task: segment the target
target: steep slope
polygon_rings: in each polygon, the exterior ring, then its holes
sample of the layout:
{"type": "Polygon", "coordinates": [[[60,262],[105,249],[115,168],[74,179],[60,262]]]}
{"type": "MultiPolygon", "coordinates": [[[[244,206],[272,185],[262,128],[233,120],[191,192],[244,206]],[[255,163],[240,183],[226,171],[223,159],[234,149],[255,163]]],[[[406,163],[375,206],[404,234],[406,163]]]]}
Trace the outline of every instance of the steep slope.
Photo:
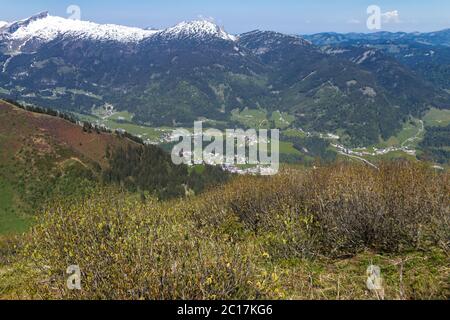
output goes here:
{"type": "Polygon", "coordinates": [[[24,230],[30,223],[34,214],[48,201],[55,195],[72,196],[81,196],[88,193],[94,186],[102,167],[106,168],[108,164],[105,154],[107,148],[117,148],[135,144],[127,139],[118,139],[115,135],[104,133],[92,133],[84,132],[82,127],[60,118],[26,111],[6,102],[0,101],[0,187],[3,199],[0,208],[0,234],[24,230]]]}
{"type": "Polygon", "coordinates": [[[190,39],[195,38],[199,39],[218,38],[228,41],[236,41],[236,37],[228,33],[222,28],[209,21],[205,20],[199,20],[197,21],[184,21],[180,23],[175,26],[159,32],[156,32],[156,35],[163,39],[173,40],[174,39],[190,39]]]}
{"type": "Polygon", "coordinates": [[[39,46],[61,37],[66,38],[89,39],[99,41],[110,41],[126,43],[138,42],[153,35],[159,31],[147,30],[110,24],[102,25],[86,21],[72,20],[49,15],[48,12],[43,12],[27,19],[0,26],[0,37],[6,44],[5,49],[11,52],[31,52],[39,48],[39,46]]]}
{"type": "Polygon", "coordinates": [[[387,55],[392,57],[409,68],[416,72],[422,77],[440,88],[446,89],[450,89],[450,29],[429,33],[406,33],[400,32],[396,33],[384,32],[380,32],[368,34],[356,33],[343,34],[333,33],[322,33],[311,35],[305,35],[304,37],[316,45],[324,48],[324,50],[331,52],[345,52],[354,48],[371,48],[382,51],[387,55]]]}
{"type": "Polygon", "coordinates": [[[409,68],[400,57],[400,54],[393,54],[394,48],[380,45],[374,46],[367,45],[363,46],[351,46],[325,47],[321,50],[333,56],[339,56],[359,65],[363,69],[369,71],[377,79],[377,83],[389,92],[392,101],[399,106],[404,106],[409,103],[408,110],[418,111],[422,110],[427,106],[422,104],[433,104],[444,108],[448,101],[448,95],[443,91],[429,82],[416,72],[414,68],[409,68]]]}
{"type": "MultiPolygon", "coordinates": [[[[30,102],[57,108],[64,104],[66,109],[89,112],[91,108],[108,102],[120,108],[137,109],[141,121],[170,124],[180,121],[190,123],[200,115],[220,117],[222,113],[222,95],[214,93],[220,91],[219,84],[225,82],[226,71],[239,73],[240,67],[248,64],[235,48],[234,43],[235,38],[210,22],[202,21],[194,21],[189,23],[185,22],[161,32],[149,31],[151,36],[142,41],[117,41],[108,37],[97,38],[72,32],[55,32],[43,42],[39,37],[39,50],[26,50],[29,43],[35,43],[35,33],[30,34],[33,38],[24,44],[20,44],[23,51],[13,54],[5,49],[4,54],[0,57],[3,71],[0,75],[0,80],[10,97],[14,98],[18,95],[30,102]],[[223,65],[226,69],[218,79],[214,81],[214,69],[220,70],[223,65]],[[17,92],[16,86],[24,88],[22,92],[17,92]]],[[[15,38],[17,31],[10,35],[4,35],[6,47],[14,47],[10,40],[15,38]]],[[[33,17],[33,21],[56,19],[45,15],[33,17]]],[[[101,25],[89,31],[97,34],[101,25]]],[[[68,26],[59,29],[66,29],[72,26],[73,22],[68,22],[68,26]]]]}
{"type": "Polygon", "coordinates": [[[143,29],[110,24],[103,25],[86,21],[67,19],[49,15],[48,12],[43,12],[29,18],[15,22],[9,24],[5,22],[0,22],[0,38],[4,43],[3,49],[11,53],[18,52],[32,52],[37,49],[42,45],[59,38],[68,39],[89,40],[105,42],[116,42],[128,44],[136,43],[155,36],[166,39],[173,39],[196,38],[200,39],[215,38],[219,38],[224,40],[235,41],[237,38],[227,33],[223,29],[212,23],[204,20],[198,21],[183,22],[173,27],[163,30],[143,29]]]}
{"type": "Polygon", "coordinates": [[[417,43],[401,43],[399,44],[385,43],[376,44],[376,48],[383,51],[387,55],[391,56],[412,70],[425,79],[429,81],[438,88],[446,90],[450,90],[450,46],[435,46],[417,43]]]}
{"type": "Polygon", "coordinates": [[[347,46],[318,48],[301,38],[268,32],[252,32],[240,36],[240,43],[258,56],[262,63],[274,67],[276,71],[272,73],[271,83],[273,91],[278,93],[279,100],[274,104],[297,116],[297,124],[302,127],[319,131],[336,131],[340,129],[357,144],[366,144],[376,140],[380,136],[385,139],[394,134],[400,123],[410,114],[418,115],[432,105],[442,106],[450,100],[448,94],[437,89],[391,57],[384,54],[381,50],[347,46]]]}
{"type": "Polygon", "coordinates": [[[0,234],[25,230],[42,208],[56,199],[64,199],[65,201],[78,200],[90,194],[93,190],[105,185],[134,193],[138,191],[142,199],[148,195],[155,199],[163,200],[202,192],[206,189],[226,181],[230,175],[218,167],[204,166],[191,170],[185,165],[178,166],[173,163],[170,155],[157,146],[145,146],[136,139],[125,134],[108,132],[88,124],[76,123],[69,115],[59,114],[55,111],[35,108],[30,111],[17,104],[13,104],[0,100],[0,189],[1,193],[0,214],[0,234]]]}
{"type": "Polygon", "coordinates": [[[124,139],[119,139],[113,134],[105,133],[87,132],[80,126],[60,118],[44,114],[33,113],[19,108],[9,103],[0,100],[1,124],[0,133],[3,139],[8,138],[9,147],[3,146],[2,151],[7,151],[8,153],[1,152],[3,156],[18,154],[23,146],[22,142],[30,142],[35,141],[36,152],[49,155],[53,154],[56,158],[60,158],[66,160],[64,156],[54,153],[59,149],[64,150],[64,153],[73,157],[79,157],[81,161],[87,165],[95,163],[104,167],[107,165],[105,156],[105,152],[108,146],[113,147],[124,147],[134,142],[124,139]],[[36,141],[42,141],[38,144],[36,141]]]}

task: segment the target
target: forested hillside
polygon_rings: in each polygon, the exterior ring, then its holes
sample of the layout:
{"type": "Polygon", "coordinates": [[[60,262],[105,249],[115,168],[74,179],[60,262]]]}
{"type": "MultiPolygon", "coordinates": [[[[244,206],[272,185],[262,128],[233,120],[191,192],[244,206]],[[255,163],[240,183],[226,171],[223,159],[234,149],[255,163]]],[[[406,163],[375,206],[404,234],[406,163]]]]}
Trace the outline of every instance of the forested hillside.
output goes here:
{"type": "Polygon", "coordinates": [[[181,197],[195,192],[200,193],[210,186],[226,181],[228,176],[219,168],[201,168],[189,171],[187,166],[174,166],[169,155],[157,146],[144,146],[140,139],[121,132],[111,132],[87,123],[79,123],[70,115],[37,107],[25,107],[12,102],[0,101],[0,187],[2,191],[2,201],[0,205],[0,234],[27,230],[41,210],[56,197],[75,198],[80,199],[89,194],[100,185],[113,183],[127,190],[134,191],[140,190],[145,197],[145,192],[164,198],[181,197]],[[203,174],[199,175],[197,170],[203,170],[203,174]]]}

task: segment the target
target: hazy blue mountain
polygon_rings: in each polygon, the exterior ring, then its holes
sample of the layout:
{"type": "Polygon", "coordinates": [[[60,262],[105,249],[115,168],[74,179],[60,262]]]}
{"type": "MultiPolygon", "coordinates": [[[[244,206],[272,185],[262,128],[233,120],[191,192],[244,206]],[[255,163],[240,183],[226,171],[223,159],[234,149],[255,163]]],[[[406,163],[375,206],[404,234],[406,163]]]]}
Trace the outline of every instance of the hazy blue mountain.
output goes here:
{"type": "Polygon", "coordinates": [[[412,42],[429,45],[450,47],[450,29],[440,31],[427,33],[422,33],[416,32],[412,33],[398,32],[393,33],[391,32],[357,33],[352,33],[342,34],[330,32],[307,35],[303,35],[302,37],[312,42],[313,44],[321,46],[325,45],[346,44],[365,44],[369,42],[373,43],[390,41],[393,42],[412,42]]]}

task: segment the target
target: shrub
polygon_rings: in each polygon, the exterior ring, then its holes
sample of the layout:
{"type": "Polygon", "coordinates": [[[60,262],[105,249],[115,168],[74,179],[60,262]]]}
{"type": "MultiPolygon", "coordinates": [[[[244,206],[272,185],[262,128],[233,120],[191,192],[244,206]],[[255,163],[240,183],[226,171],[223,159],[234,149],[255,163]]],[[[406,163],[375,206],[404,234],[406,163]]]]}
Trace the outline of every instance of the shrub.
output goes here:
{"type": "Polygon", "coordinates": [[[101,192],[83,203],[74,205],[57,204],[42,217],[42,223],[33,229],[25,255],[31,257],[33,266],[39,268],[40,280],[45,275],[45,284],[35,285],[35,289],[40,296],[50,297],[89,299],[209,299],[256,298],[262,294],[261,289],[254,285],[258,279],[256,267],[252,257],[257,256],[258,248],[229,241],[224,235],[203,232],[195,229],[194,224],[184,218],[180,204],[161,205],[155,201],[150,201],[145,204],[115,192],[101,192]],[[82,272],[82,291],[69,291],[66,287],[66,268],[70,265],[78,265],[82,272]]]}
{"type": "MultiPolygon", "coordinates": [[[[286,290],[297,281],[294,273],[297,267],[309,269],[319,261],[331,261],[335,258],[352,257],[366,253],[401,256],[411,252],[432,251],[437,244],[448,254],[450,227],[449,194],[449,173],[437,173],[424,165],[404,162],[382,163],[379,171],[362,165],[337,164],[310,170],[285,170],[275,177],[237,177],[224,186],[196,197],[167,202],[142,199],[139,195],[122,193],[109,189],[97,192],[80,203],[57,202],[41,217],[41,221],[28,236],[21,261],[25,269],[35,268],[36,280],[30,284],[34,293],[45,298],[113,299],[248,299],[285,297],[286,290]],[[79,265],[82,272],[82,291],[69,291],[66,287],[66,268],[70,265],[79,265]]],[[[445,296],[442,283],[441,266],[443,262],[436,263],[439,268],[433,271],[433,295],[445,296]]],[[[410,288],[420,288],[422,297],[431,290],[419,284],[414,284],[414,274],[408,275],[410,288]]],[[[314,286],[312,277],[306,285],[309,291],[321,291],[314,286]]],[[[365,288],[363,279],[357,291],[363,296],[365,288]]],[[[366,263],[362,264],[359,276],[364,278],[366,263]]],[[[419,265],[433,265],[433,258],[419,265]]]]}
{"type": "Polygon", "coordinates": [[[224,188],[204,197],[193,212],[194,218],[203,223],[217,225],[228,215],[234,216],[256,234],[265,234],[270,240],[271,245],[275,245],[274,255],[280,255],[281,251],[286,251],[290,254],[312,255],[319,254],[330,256],[352,255],[365,249],[372,249],[378,252],[397,252],[418,247],[425,242],[439,243],[448,249],[450,229],[449,218],[449,173],[437,173],[423,165],[404,162],[391,162],[382,164],[379,170],[360,165],[342,163],[307,171],[289,170],[270,178],[244,177],[235,180],[224,188]]]}
{"type": "Polygon", "coordinates": [[[449,193],[448,174],[436,174],[424,165],[400,162],[382,164],[379,171],[360,166],[350,166],[346,165],[324,168],[313,172],[308,175],[305,186],[305,205],[307,210],[313,214],[315,222],[315,232],[319,232],[320,246],[323,250],[338,254],[352,254],[367,248],[373,249],[379,252],[396,252],[419,247],[421,242],[431,240],[434,236],[434,231],[438,217],[447,217],[447,225],[443,222],[448,231],[449,201],[449,193]]]}

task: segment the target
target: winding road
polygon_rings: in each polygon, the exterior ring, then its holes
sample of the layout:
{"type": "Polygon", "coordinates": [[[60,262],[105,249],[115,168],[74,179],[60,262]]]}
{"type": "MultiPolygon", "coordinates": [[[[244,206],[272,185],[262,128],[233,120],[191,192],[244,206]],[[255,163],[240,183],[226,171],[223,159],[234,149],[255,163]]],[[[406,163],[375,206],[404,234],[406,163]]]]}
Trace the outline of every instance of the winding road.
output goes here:
{"type": "Polygon", "coordinates": [[[415,142],[413,141],[420,139],[420,135],[425,131],[425,128],[423,120],[420,120],[421,127],[418,132],[415,136],[408,139],[404,141],[401,145],[401,147],[405,147],[407,143],[411,142],[415,142]]]}

